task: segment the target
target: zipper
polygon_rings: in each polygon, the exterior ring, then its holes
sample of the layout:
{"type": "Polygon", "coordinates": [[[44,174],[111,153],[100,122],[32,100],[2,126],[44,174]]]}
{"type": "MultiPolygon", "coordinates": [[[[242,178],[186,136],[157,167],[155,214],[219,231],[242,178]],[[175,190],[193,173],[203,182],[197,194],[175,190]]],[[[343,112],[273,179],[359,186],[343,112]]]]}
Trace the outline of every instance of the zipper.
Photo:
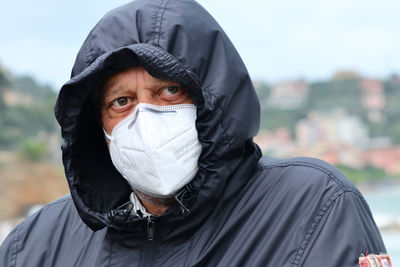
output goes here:
{"type": "Polygon", "coordinates": [[[144,239],[144,247],[143,247],[140,261],[139,266],[144,267],[153,267],[157,261],[157,247],[159,242],[158,238],[159,240],[158,232],[155,231],[155,217],[153,216],[147,216],[146,219],[147,219],[145,228],[146,226],[147,237],[145,234],[144,239]]]}
{"type": "Polygon", "coordinates": [[[153,241],[154,237],[154,220],[152,216],[148,216],[147,219],[147,237],[149,241],[153,241]]]}

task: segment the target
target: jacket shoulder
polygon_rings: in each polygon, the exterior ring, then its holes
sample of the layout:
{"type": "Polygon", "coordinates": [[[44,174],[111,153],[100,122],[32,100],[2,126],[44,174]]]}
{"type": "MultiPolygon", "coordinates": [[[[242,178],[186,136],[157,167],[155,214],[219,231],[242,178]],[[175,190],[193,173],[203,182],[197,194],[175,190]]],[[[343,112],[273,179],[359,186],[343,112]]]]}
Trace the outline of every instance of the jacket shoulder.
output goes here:
{"type": "Polygon", "coordinates": [[[17,228],[27,228],[31,229],[37,226],[42,225],[46,225],[45,229],[46,228],[54,224],[59,225],[61,220],[68,218],[72,219],[76,215],[78,215],[70,195],[66,195],[46,205],[32,215],[27,217],[17,228]]]}
{"type": "Polygon", "coordinates": [[[303,158],[279,159],[263,157],[259,163],[256,180],[259,188],[264,188],[262,193],[269,196],[269,203],[279,200],[269,206],[273,206],[288,218],[291,218],[287,221],[279,220],[286,225],[285,231],[292,231],[292,236],[298,237],[294,240],[292,249],[296,251],[291,257],[291,266],[356,266],[359,256],[367,251],[374,254],[385,252],[385,247],[366,201],[356,187],[335,167],[321,160],[310,158],[303,158]]]}
{"type": "Polygon", "coordinates": [[[37,229],[35,228],[41,228],[41,225],[46,225],[45,229],[49,229],[47,227],[53,224],[60,224],[60,215],[62,214],[66,215],[67,214],[74,213],[74,206],[70,195],[66,195],[48,204],[37,211],[31,215],[25,218],[20,224],[16,226],[6,239],[3,244],[15,235],[19,235],[26,230],[32,231],[37,229]]]}
{"type": "Polygon", "coordinates": [[[32,215],[28,217],[13,230],[4,241],[0,248],[0,266],[41,266],[45,265],[44,259],[49,257],[53,248],[59,246],[63,243],[73,245],[73,242],[69,242],[65,239],[72,239],[73,233],[78,234],[84,231],[91,231],[81,220],[72,201],[71,197],[67,195],[47,205],[32,215]]]}
{"type": "Polygon", "coordinates": [[[359,194],[358,190],[351,181],[340,172],[337,168],[326,162],[315,158],[304,157],[300,157],[285,159],[281,159],[269,157],[262,157],[259,162],[258,167],[258,173],[261,178],[271,178],[272,176],[276,179],[282,179],[290,181],[289,186],[316,186],[322,189],[322,187],[335,187],[331,189],[349,191],[359,194]]]}

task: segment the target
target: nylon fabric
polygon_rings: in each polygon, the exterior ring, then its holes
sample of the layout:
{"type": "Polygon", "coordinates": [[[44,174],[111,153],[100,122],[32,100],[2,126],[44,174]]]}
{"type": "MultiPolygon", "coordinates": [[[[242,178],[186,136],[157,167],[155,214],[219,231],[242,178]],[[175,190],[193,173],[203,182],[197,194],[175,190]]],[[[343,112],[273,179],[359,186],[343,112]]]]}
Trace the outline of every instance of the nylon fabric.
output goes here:
{"type": "Polygon", "coordinates": [[[9,235],[0,248],[0,266],[11,267],[34,266],[83,266],[87,267],[118,266],[337,266],[358,266],[359,256],[367,250],[372,254],[386,253],[385,247],[367,204],[357,189],[335,168],[324,162],[309,158],[277,159],[261,156],[261,150],[252,140],[260,127],[260,105],[250,77],[242,60],[228,37],[209,13],[193,0],[137,0],[108,12],[90,32],[78,54],[69,81],[61,88],[55,108],[55,115],[61,127],[63,142],[62,148],[64,168],[71,194],[48,205],[24,221],[9,235]],[[128,202],[132,189],[112,163],[93,99],[93,92],[99,89],[107,78],[120,71],[139,64],[156,78],[173,80],[181,83],[193,100],[197,110],[196,128],[202,149],[198,164],[199,170],[191,182],[177,193],[177,202],[162,215],[142,218],[131,212],[132,205],[128,202]]]}

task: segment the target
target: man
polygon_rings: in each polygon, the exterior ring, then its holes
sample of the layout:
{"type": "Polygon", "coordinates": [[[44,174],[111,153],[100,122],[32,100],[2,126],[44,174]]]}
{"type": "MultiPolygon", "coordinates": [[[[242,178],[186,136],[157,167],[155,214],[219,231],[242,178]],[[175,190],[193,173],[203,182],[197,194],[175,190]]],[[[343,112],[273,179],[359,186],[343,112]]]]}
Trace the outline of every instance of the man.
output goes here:
{"type": "Polygon", "coordinates": [[[196,108],[188,94],[179,83],[154,78],[141,66],[125,70],[112,76],[106,83],[98,100],[101,108],[101,122],[107,137],[113,163],[118,170],[127,180],[134,192],[131,194],[134,211],[138,210],[143,214],[160,216],[173,204],[173,195],[186,184],[190,182],[198,170],[198,160],[201,150],[195,125],[196,115],[196,108]]]}
{"type": "Polygon", "coordinates": [[[280,266],[357,266],[367,252],[382,260],[385,248],[366,202],[356,188],[332,166],[318,160],[303,158],[284,160],[262,157],[259,147],[251,140],[259,129],[259,103],[246,68],[223,30],[201,6],[192,0],[138,0],[109,12],[91,31],[78,54],[70,80],[61,88],[55,109],[56,116],[62,128],[64,166],[71,194],[54,202],[27,219],[10,234],[0,249],[1,266],[280,266]]]}

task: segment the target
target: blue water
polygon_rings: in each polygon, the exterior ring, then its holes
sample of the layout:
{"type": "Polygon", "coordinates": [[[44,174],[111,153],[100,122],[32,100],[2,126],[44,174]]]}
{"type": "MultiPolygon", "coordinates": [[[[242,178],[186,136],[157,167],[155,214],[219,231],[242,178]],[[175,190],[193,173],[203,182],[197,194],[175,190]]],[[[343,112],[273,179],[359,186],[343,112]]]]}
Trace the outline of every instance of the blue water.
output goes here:
{"type": "MultiPolygon", "coordinates": [[[[381,188],[375,191],[363,192],[363,194],[369,205],[373,214],[375,220],[378,226],[382,227],[391,223],[395,223],[400,226],[400,187],[388,187],[386,188],[381,188]]],[[[400,266],[400,230],[381,230],[382,237],[385,243],[386,248],[388,253],[391,257],[392,261],[392,266],[400,266]]]]}
{"type": "Polygon", "coordinates": [[[382,237],[385,243],[385,245],[389,255],[391,256],[392,264],[393,267],[398,266],[400,266],[400,231],[381,231],[382,237]]]}

